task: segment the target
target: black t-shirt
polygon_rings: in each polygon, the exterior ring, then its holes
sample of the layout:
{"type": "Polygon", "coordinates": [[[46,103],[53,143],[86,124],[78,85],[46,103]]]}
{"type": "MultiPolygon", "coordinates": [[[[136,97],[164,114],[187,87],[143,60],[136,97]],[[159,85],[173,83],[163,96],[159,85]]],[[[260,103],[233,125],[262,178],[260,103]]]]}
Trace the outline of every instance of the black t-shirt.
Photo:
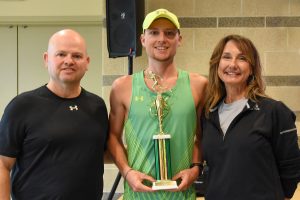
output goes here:
{"type": "Polygon", "coordinates": [[[100,200],[102,196],[103,188],[103,153],[106,147],[106,142],[108,130],[108,119],[107,110],[103,99],[83,89],[79,97],[68,99],[60,98],[50,91],[45,85],[35,90],[21,94],[12,100],[6,108],[0,123],[0,154],[6,156],[16,158],[16,163],[12,171],[12,198],[20,200],[56,199],[73,200],[79,199],[100,200]]]}

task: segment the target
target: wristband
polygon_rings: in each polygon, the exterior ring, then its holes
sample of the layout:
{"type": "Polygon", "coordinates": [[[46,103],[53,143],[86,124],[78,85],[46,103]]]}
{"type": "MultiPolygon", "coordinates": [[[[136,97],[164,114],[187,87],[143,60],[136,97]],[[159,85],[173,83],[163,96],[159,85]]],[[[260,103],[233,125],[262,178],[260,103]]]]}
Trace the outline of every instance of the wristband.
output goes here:
{"type": "Polygon", "coordinates": [[[203,163],[192,163],[190,166],[190,168],[193,168],[194,166],[198,166],[200,175],[203,169],[204,168],[203,163]]]}
{"type": "Polygon", "coordinates": [[[125,174],[124,178],[126,181],[126,178],[128,174],[131,170],[133,170],[131,167],[125,174]]]}

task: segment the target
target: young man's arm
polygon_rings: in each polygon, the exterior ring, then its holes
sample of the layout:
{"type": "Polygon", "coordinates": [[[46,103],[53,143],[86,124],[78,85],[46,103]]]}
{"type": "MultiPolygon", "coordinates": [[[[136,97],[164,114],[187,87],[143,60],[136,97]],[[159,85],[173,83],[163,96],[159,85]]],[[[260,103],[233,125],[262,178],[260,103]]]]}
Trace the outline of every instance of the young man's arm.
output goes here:
{"type": "Polygon", "coordinates": [[[144,185],[143,180],[155,181],[152,177],[137,171],[131,168],[128,164],[127,156],[125,147],[122,139],[124,123],[127,116],[130,103],[131,95],[131,76],[125,76],[116,80],[113,84],[110,96],[110,106],[111,108],[109,117],[110,129],[109,137],[108,142],[108,148],[112,158],[123,176],[133,190],[133,191],[146,192],[152,192],[151,188],[144,185]]]}
{"type": "Polygon", "coordinates": [[[16,161],[16,159],[0,155],[0,200],[10,200],[10,172],[12,168],[16,161]]]}
{"type": "Polygon", "coordinates": [[[121,77],[123,78],[118,79],[113,83],[110,95],[110,110],[109,117],[110,129],[108,139],[108,149],[111,155],[113,160],[118,167],[123,177],[125,173],[130,167],[128,166],[126,152],[123,142],[122,138],[123,132],[123,128],[126,115],[126,108],[124,104],[128,97],[126,97],[127,90],[122,90],[122,85],[127,82],[125,77],[121,77]]]}

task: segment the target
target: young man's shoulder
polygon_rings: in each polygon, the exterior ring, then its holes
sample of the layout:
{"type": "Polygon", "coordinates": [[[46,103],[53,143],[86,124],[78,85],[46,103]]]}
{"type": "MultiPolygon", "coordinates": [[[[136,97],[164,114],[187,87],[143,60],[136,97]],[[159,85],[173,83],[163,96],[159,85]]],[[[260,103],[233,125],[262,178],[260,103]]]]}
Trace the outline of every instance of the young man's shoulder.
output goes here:
{"type": "Polygon", "coordinates": [[[201,75],[198,73],[191,72],[189,73],[190,79],[192,84],[198,84],[196,85],[200,84],[202,86],[206,86],[208,84],[208,80],[205,76],[201,75]]]}
{"type": "Polygon", "coordinates": [[[122,88],[132,83],[132,75],[124,75],[122,76],[121,76],[117,78],[113,81],[112,86],[114,88],[122,88]]]}
{"type": "Polygon", "coordinates": [[[123,75],[114,80],[112,84],[111,91],[111,96],[118,96],[124,98],[128,96],[129,96],[130,93],[132,88],[132,75],[123,75]]]}

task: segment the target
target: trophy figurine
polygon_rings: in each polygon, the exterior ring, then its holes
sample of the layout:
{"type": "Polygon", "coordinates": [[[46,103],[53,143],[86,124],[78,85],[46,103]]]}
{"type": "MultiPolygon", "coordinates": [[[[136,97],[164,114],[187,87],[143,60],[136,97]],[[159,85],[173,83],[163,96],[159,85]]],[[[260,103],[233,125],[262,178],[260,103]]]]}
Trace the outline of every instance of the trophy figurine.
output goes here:
{"type": "Polygon", "coordinates": [[[172,176],[171,165],[170,142],[171,136],[170,134],[166,134],[164,133],[162,124],[163,118],[165,114],[164,112],[167,106],[166,102],[162,96],[161,97],[161,93],[157,93],[157,96],[154,103],[155,105],[156,111],[156,115],[158,118],[159,129],[159,133],[153,136],[154,144],[155,162],[156,182],[153,183],[152,188],[154,190],[161,190],[174,189],[178,188],[176,181],[171,180],[172,176]]]}

